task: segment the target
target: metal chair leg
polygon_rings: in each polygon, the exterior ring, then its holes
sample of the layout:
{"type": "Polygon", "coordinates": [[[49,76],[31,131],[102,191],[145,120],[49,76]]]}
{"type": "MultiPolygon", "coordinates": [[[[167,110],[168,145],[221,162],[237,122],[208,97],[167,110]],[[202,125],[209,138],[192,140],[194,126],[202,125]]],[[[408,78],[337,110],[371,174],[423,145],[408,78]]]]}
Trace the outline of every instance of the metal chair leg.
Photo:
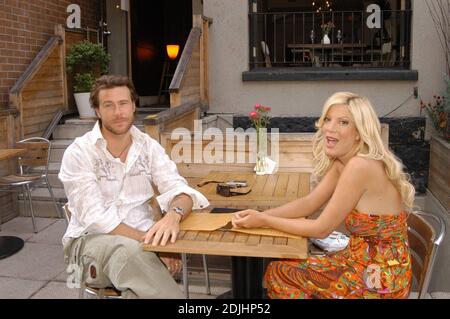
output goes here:
{"type": "Polygon", "coordinates": [[[205,276],[205,280],[206,294],[211,295],[210,285],[209,274],[207,262],[207,258],[206,255],[203,254],[202,256],[203,258],[203,265],[205,276]]]}
{"type": "Polygon", "coordinates": [[[47,176],[45,176],[45,180],[46,180],[47,187],[51,196],[55,209],[57,213],[57,218],[59,215],[59,218],[65,219],[63,213],[59,208],[56,202],[54,194],[51,186],[48,180],[47,176]]]}
{"type": "Polygon", "coordinates": [[[183,283],[184,294],[186,299],[189,299],[189,291],[188,274],[187,259],[187,255],[184,253],[181,254],[182,259],[182,263],[183,267],[182,271],[183,283]]]}
{"type": "Polygon", "coordinates": [[[25,185],[23,185],[22,188],[22,193],[23,207],[23,211],[24,213],[28,211],[28,200],[27,191],[25,185]]]}
{"type": "Polygon", "coordinates": [[[32,221],[34,232],[34,233],[38,233],[38,232],[35,220],[34,211],[32,203],[32,200],[30,188],[28,184],[25,186],[27,191],[29,204],[30,208],[31,218],[32,216],[32,221]]]}

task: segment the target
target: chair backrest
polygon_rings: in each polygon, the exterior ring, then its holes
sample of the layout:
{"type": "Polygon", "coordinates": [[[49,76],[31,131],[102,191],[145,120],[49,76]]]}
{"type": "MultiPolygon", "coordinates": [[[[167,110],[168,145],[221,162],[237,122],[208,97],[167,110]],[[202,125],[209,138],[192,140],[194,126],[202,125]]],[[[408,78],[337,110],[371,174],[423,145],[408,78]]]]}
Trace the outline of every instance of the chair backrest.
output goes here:
{"type": "Polygon", "coordinates": [[[417,285],[418,294],[418,298],[424,298],[427,293],[438,248],[442,241],[445,234],[445,222],[438,216],[419,211],[415,211],[410,213],[407,220],[408,228],[408,238],[412,262],[412,272],[417,285]],[[425,218],[430,219],[434,219],[439,225],[440,229],[437,236],[433,227],[425,218]]]}
{"type": "Polygon", "coordinates": [[[38,137],[32,137],[20,141],[16,143],[16,148],[20,148],[27,149],[26,153],[18,158],[18,162],[20,166],[21,172],[22,174],[24,167],[28,167],[45,166],[45,174],[47,174],[48,169],[48,165],[50,157],[51,145],[50,141],[44,138],[38,137]]]}
{"type": "Polygon", "coordinates": [[[270,52],[268,47],[265,41],[261,41],[261,47],[264,58],[264,60],[267,68],[273,66],[271,65],[270,56],[270,52]]]}

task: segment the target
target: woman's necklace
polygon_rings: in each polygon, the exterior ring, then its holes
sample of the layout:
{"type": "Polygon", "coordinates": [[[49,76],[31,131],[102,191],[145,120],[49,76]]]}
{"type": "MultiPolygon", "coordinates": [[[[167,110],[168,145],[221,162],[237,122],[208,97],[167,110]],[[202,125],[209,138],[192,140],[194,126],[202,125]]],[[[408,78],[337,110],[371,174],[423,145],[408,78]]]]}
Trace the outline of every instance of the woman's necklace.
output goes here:
{"type": "Polygon", "coordinates": [[[120,158],[125,151],[129,148],[132,143],[132,139],[130,137],[130,140],[126,145],[124,148],[117,156],[115,155],[110,151],[109,151],[114,158],[120,158]]]}

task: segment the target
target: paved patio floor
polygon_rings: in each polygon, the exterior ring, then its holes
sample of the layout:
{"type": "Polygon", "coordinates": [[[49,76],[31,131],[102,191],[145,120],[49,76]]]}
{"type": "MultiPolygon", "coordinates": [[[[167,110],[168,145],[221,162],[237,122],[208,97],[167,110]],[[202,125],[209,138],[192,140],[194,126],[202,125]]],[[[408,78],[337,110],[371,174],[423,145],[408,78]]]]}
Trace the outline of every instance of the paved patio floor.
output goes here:
{"type": "MultiPolygon", "coordinates": [[[[66,284],[67,275],[63,259],[63,254],[61,240],[66,226],[64,220],[48,218],[36,218],[39,233],[34,234],[30,217],[18,217],[2,225],[0,235],[17,236],[25,240],[25,247],[17,253],[0,261],[0,299],[11,298],[28,299],[69,299],[78,298],[78,289],[69,289],[66,284]]],[[[214,298],[230,290],[231,282],[229,275],[211,273],[211,295],[205,294],[205,290],[202,273],[191,272],[189,290],[191,299],[199,299],[214,298]]],[[[432,292],[428,298],[437,298],[450,299],[450,292],[432,292]]]]}
{"type": "MultiPolygon", "coordinates": [[[[39,233],[34,234],[30,217],[18,217],[2,225],[0,236],[17,236],[25,240],[25,247],[17,253],[0,261],[0,299],[11,298],[18,299],[69,299],[78,298],[80,290],[68,288],[66,284],[67,274],[64,262],[61,240],[66,227],[64,220],[48,218],[36,218],[39,233]]],[[[211,295],[207,295],[203,281],[203,273],[191,272],[189,276],[189,290],[191,299],[201,299],[214,298],[230,290],[231,282],[228,274],[211,274],[211,295]]]]}

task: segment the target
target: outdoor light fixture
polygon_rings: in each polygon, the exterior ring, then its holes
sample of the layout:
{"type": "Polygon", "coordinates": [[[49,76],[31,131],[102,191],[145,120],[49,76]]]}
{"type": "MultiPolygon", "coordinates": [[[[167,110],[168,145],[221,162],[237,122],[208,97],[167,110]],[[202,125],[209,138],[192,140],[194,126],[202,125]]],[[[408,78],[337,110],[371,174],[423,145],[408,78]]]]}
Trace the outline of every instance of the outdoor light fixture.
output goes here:
{"type": "Polygon", "coordinates": [[[315,0],[317,1],[312,1],[312,5],[313,9],[314,10],[318,13],[321,11],[327,11],[325,10],[332,11],[333,11],[332,6],[333,4],[331,0],[315,0]]]}
{"type": "Polygon", "coordinates": [[[166,48],[168,57],[172,60],[175,60],[177,58],[179,51],[179,45],[167,45],[166,48]]]}

